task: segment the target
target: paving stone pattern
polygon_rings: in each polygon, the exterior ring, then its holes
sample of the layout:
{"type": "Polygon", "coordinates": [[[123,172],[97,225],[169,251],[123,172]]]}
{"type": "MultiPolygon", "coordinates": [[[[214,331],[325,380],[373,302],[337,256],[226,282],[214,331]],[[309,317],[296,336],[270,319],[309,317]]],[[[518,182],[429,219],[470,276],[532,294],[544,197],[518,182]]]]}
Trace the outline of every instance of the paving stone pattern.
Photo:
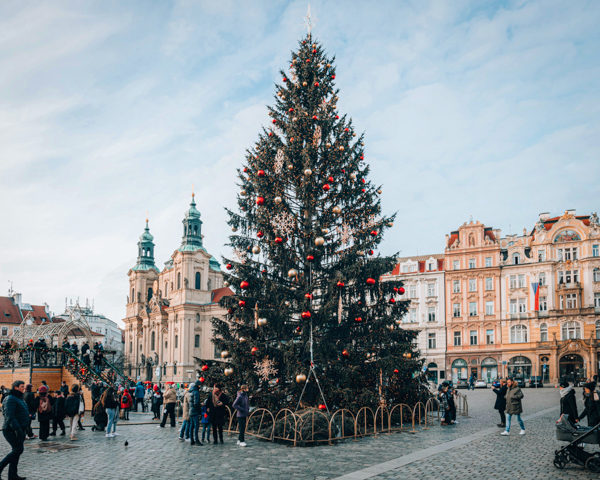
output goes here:
{"type": "MultiPolygon", "coordinates": [[[[166,476],[180,480],[201,478],[230,479],[305,479],[328,480],[448,442],[495,426],[499,418],[493,407],[495,396],[490,389],[468,392],[470,418],[458,417],[459,425],[446,427],[437,425],[414,435],[406,433],[369,437],[332,446],[293,448],[249,438],[247,448],[236,447],[236,436],[225,436],[225,445],[206,444],[201,447],[178,441],[177,428],[158,429],[148,414],[131,414],[131,422],[120,421],[117,427],[118,437],[105,439],[105,434],[87,429],[79,434],[79,441],[71,442],[68,437],[52,437],[50,441],[78,446],[72,449],[34,448],[44,443],[36,440],[26,442],[25,452],[21,458],[19,474],[31,478],[44,478],[51,472],[70,471],[77,480],[118,478],[119,473],[146,479],[162,479],[166,476]],[[130,446],[123,446],[126,439],[130,446]]],[[[556,470],[552,463],[554,450],[564,445],[554,439],[554,423],[558,414],[550,413],[526,422],[527,434],[523,437],[518,436],[518,425],[514,426],[509,437],[500,437],[499,433],[485,436],[470,443],[370,478],[378,479],[439,478],[451,471],[469,475],[469,479],[517,479],[598,478],[582,468],[570,465],[563,471],[556,470]]],[[[526,415],[554,407],[558,413],[559,389],[545,388],[536,390],[525,389],[524,410],[526,415]]],[[[0,439],[0,456],[8,453],[8,444],[0,439]]],[[[581,409],[581,389],[577,389],[578,402],[581,409]]]]}

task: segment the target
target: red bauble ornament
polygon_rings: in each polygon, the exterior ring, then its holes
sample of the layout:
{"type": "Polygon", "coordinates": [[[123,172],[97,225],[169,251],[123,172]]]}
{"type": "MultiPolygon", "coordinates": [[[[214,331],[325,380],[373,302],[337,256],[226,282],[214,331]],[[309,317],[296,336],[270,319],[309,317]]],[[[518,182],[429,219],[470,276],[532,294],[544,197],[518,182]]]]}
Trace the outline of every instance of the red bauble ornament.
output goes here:
{"type": "Polygon", "coordinates": [[[256,204],[259,206],[263,205],[265,201],[264,198],[259,196],[256,200],[256,204]]]}
{"type": "Polygon", "coordinates": [[[350,354],[349,353],[345,348],[342,352],[342,355],[345,357],[349,357],[350,354]]]}
{"type": "Polygon", "coordinates": [[[360,159],[363,160],[364,160],[364,155],[361,155],[360,159]]]}
{"type": "Polygon", "coordinates": [[[375,284],[376,282],[376,280],[372,278],[368,278],[366,281],[367,285],[371,285],[371,286],[375,284]]]}
{"type": "Polygon", "coordinates": [[[247,281],[245,281],[245,280],[240,283],[240,287],[241,289],[245,289],[249,288],[250,285],[248,281],[247,283],[247,281]]]}
{"type": "Polygon", "coordinates": [[[363,177],[361,180],[364,185],[366,182],[366,181],[363,177]]]}
{"type": "Polygon", "coordinates": [[[403,287],[399,287],[398,290],[398,291],[402,296],[405,292],[405,289],[403,287]]]}
{"type": "Polygon", "coordinates": [[[395,304],[395,300],[394,298],[390,298],[389,303],[391,304],[395,304]]]}
{"type": "Polygon", "coordinates": [[[317,87],[319,86],[319,83],[317,82],[315,82],[314,86],[317,87]]]}
{"type": "Polygon", "coordinates": [[[296,332],[299,333],[301,332],[301,328],[299,325],[296,329],[296,332]]]}
{"type": "Polygon", "coordinates": [[[255,354],[259,349],[256,347],[252,347],[251,352],[252,355],[256,355],[255,354]]]}
{"type": "Polygon", "coordinates": [[[231,270],[233,267],[231,263],[229,263],[226,265],[226,269],[231,270]]]}
{"type": "Polygon", "coordinates": [[[400,372],[399,371],[398,369],[394,369],[394,373],[396,374],[400,372]]]}
{"type": "Polygon", "coordinates": [[[345,285],[345,283],[341,281],[338,281],[336,285],[337,285],[338,288],[343,288],[345,285]]]}
{"type": "Polygon", "coordinates": [[[259,170],[257,173],[258,176],[260,177],[264,177],[265,175],[265,174],[264,170],[259,170]]]}
{"type": "Polygon", "coordinates": [[[287,78],[284,77],[283,80],[283,82],[287,82],[287,78]]]}
{"type": "Polygon", "coordinates": [[[323,186],[323,190],[328,191],[330,188],[331,187],[327,184],[326,184],[324,185],[323,186]]]}
{"type": "Polygon", "coordinates": [[[318,118],[315,114],[313,117],[313,120],[317,120],[318,118]]]}
{"type": "Polygon", "coordinates": [[[294,110],[295,109],[291,108],[289,110],[290,113],[294,112],[294,110]]]}
{"type": "Polygon", "coordinates": [[[268,270],[265,269],[261,270],[262,275],[263,274],[266,274],[268,272],[266,271],[268,270]]]}
{"type": "Polygon", "coordinates": [[[275,243],[277,244],[281,244],[283,241],[284,240],[280,237],[276,237],[275,239],[275,243]]]}
{"type": "Polygon", "coordinates": [[[345,130],[345,132],[349,132],[349,128],[345,128],[344,132],[345,130]]]}
{"type": "Polygon", "coordinates": [[[317,53],[317,50],[315,49],[313,49],[313,54],[317,53]]]}
{"type": "Polygon", "coordinates": [[[363,187],[362,192],[363,193],[367,192],[366,191],[363,187]]]}
{"type": "Polygon", "coordinates": [[[209,369],[208,365],[203,365],[201,368],[202,371],[207,371],[209,369]]]}
{"type": "Polygon", "coordinates": [[[318,407],[319,410],[323,411],[327,409],[326,405],[322,404],[321,403],[318,407]]]}
{"type": "Polygon", "coordinates": [[[273,136],[273,133],[271,132],[269,132],[268,136],[271,137],[273,136]]]}
{"type": "Polygon", "coordinates": [[[335,75],[333,75],[332,74],[331,79],[335,79],[335,75]]]}
{"type": "Polygon", "coordinates": [[[372,230],[370,233],[370,235],[375,237],[376,235],[377,237],[377,232],[376,230],[372,230]]]}
{"type": "Polygon", "coordinates": [[[302,44],[306,44],[306,41],[302,41],[302,44]]]}
{"type": "Polygon", "coordinates": [[[247,167],[244,167],[243,171],[246,173],[248,171],[247,167]]]}
{"type": "Polygon", "coordinates": [[[329,177],[328,178],[328,182],[330,183],[334,183],[334,178],[335,177],[331,176],[329,177]]]}
{"type": "Polygon", "coordinates": [[[312,60],[308,59],[307,58],[306,63],[310,63],[310,61],[312,60]]]}
{"type": "Polygon", "coordinates": [[[314,256],[312,255],[308,255],[307,257],[307,261],[311,262],[314,261],[314,256]]]}
{"type": "Polygon", "coordinates": [[[361,317],[357,317],[356,316],[355,321],[360,323],[361,321],[362,323],[362,319],[361,317]]]}
{"type": "Polygon", "coordinates": [[[304,320],[305,319],[311,318],[311,314],[310,311],[305,311],[303,312],[302,312],[301,316],[304,320]]]}
{"type": "Polygon", "coordinates": [[[203,383],[205,382],[205,378],[204,377],[200,377],[199,380],[202,384],[203,383]]]}
{"type": "Polygon", "coordinates": [[[398,288],[396,287],[393,288],[394,292],[398,292],[398,288]]]}
{"type": "Polygon", "coordinates": [[[246,306],[246,302],[244,300],[240,300],[238,303],[240,307],[244,307],[246,306]]]}
{"type": "Polygon", "coordinates": [[[345,169],[342,169],[342,173],[346,174],[344,173],[346,173],[345,169]]]}
{"type": "Polygon", "coordinates": [[[306,298],[310,300],[314,299],[313,298],[313,295],[310,293],[306,293],[305,295],[305,299],[306,298]]]}
{"type": "Polygon", "coordinates": [[[228,309],[228,314],[231,314],[229,315],[233,314],[233,309],[231,308],[228,309]]]}
{"type": "Polygon", "coordinates": [[[257,231],[257,236],[258,238],[262,238],[264,235],[265,234],[261,231],[259,231],[258,233],[257,231]]]}
{"type": "Polygon", "coordinates": [[[374,255],[374,251],[372,250],[370,250],[369,253],[369,255],[372,255],[370,256],[374,255]]]}
{"type": "Polygon", "coordinates": [[[339,119],[339,115],[337,115],[336,114],[335,119],[339,119]]]}
{"type": "Polygon", "coordinates": [[[275,119],[273,119],[272,122],[274,124],[276,124],[277,120],[275,119]]]}

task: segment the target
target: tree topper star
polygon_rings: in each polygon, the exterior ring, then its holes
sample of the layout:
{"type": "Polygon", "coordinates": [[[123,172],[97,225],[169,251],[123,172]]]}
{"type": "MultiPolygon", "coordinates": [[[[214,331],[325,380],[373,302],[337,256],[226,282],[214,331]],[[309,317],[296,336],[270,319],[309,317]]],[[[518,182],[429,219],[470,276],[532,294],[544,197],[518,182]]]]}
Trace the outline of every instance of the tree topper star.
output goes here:
{"type": "Polygon", "coordinates": [[[314,18],[311,14],[310,7],[310,2],[308,5],[308,11],[306,17],[304,17],[304,22],[300,25],[303,25],[303,28],[307,28],[309,36],[310,36],[312,28],[313,28],[315,24],[318,20],[315,15],[314,18]]]}

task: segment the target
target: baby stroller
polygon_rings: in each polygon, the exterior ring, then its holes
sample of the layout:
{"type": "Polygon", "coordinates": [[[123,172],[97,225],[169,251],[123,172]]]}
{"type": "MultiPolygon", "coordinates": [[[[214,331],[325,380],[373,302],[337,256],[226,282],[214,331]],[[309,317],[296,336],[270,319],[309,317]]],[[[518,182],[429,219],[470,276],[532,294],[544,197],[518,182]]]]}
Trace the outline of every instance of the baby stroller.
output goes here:
{"type": "Polygon", "coordinates": [[[600,425],[593,427],[573,426],[568,419],[568,415],[564,414],[556,423],[556,434],[557,440],[570,442],[569,444],[559,450],[555,451],[554,466],[559,469],[563,469],[568,463],[573,463],[580,466],[584,466],[590,471],[594,473],[600,473],[600,452],[590,453],[585,450],[582,444],[600,444],[600,425]]]}

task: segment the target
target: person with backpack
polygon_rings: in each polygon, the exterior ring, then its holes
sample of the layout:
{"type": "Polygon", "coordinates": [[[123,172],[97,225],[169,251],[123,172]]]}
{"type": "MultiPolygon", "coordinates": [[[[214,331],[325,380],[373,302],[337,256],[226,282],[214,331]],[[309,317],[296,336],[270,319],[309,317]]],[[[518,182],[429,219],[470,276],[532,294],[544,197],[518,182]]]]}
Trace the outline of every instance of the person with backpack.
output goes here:
{"type": "Polygon", "coordinates": [[[52,427],[53,431],[49,434],[56,437],[57,427],[61,427],[61,432],[60,436],[65,436],[65,428],[64,419],[66,415],[66,400],[61,390],[54,391],[55,397],[54,396],[53,414],[52,427]]]}
{"type": "Polygon", "coordinates": [[[506,403],[506,414],[507,412],[506,430],[500,434],[503,436],[508,436],[510,429],[512,416],[515,415],[521,428],[520,435],[525,435],[525,428],[523,420],[520,418],[523,411],[522,402],[524,395],[515,380],[510,377],[507,382],[506,403]]]}
{"type": "Polygon", "coordinates": [[[48,393],[48,386],[42,385],[39,389],[39,401],[37,410],[39,425],[39,438],[42,442],[47,440],[50,432],[50,421],[53,419],[52,408],[53,403],[52,398],[48,393]]]}
{"type": "Polygon", "coordinates": [[[37,435],[34,434],[31,425],[32,421],[36,419],[36,415],[37,409],[39,402],[35,394],[32,390],[32,384],[27,384],[23,395],[23,399],[28,407],[30,418],[30,422],[26,430],[27,435],[29,439],[37,438],[37,435]]]}
{"type": "Polygon", "coordinates": [[[77,440],[76,434],[77,428],[77,424],[79,417],[79,413],[81,396],[78,385],[73,385],[71,390],[71,394],[67,397],[66,402],[66,414],[69,418],[70,422],[70,439],[73,441],[77,440]]]}
{"type": "Polygon", "coordinates": [[[122,391],[120,402],[121,404],[121,408],[123,412],[123,420],[129,420],[129,413],[133,405],[133,400],[127,388],[122,391]]]}
{"type": "Polygon", "coordinates": [[[236,414],[238,423],[239,430],[239,434],[238,445],[242,447],[246,447],[245,438],[246,422],[248,417],[250,413],[249,402],[249,398],[248,393],[249,389],[247,385],[242,385],[232,406],[237,412],[236,414]]]}
{"type": "Polygon", "coordinates": [[[182,426],[179,433],[179,441],[190,441],[190,423],[189,402],[189,398],[186,391],[183,396],[182,417],[183,421],[182,426]]]}
{"type": "Polygon", "coordinates": [[[22,397],[25,390],[25,382],[18,380],[13,382],[12,387],[7,396],[2,404],[2,412],[4,421],[2,429],[2,433],[12,450],[8,453],[0,463],[0,475],[6,466],[9,466],[8,478],[12,480],[24,480],[17,473],[19,459],[24,450],[23,443],[26,435],[25,430],[29,424],[29,411],[27,406],[22,397]]]}
{"type": "Polygon", "coordinates": [[[142,408],[142,412],[145,412],[145,408],[144,401],[145,392],[144,387],[141,381],[138,381],[136,386],[135,389],[135,410],[137,413],[138,409],[138,405],[140,405],[141,403],[142,408]]]}

